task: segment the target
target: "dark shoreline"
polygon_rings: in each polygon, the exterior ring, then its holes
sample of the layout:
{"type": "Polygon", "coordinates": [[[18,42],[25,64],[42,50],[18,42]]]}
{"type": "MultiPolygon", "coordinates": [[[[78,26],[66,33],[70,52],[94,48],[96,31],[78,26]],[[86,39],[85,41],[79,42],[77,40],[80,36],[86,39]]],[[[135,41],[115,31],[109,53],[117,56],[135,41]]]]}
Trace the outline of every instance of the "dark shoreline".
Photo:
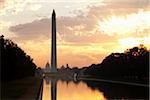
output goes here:
{"type": "Polygon", "coordinates": [[[42,80],[42,78],[38,77],[28,77],[18,80],[7,82],[4,83],[4,81],[1,85],[1,98],[2,100],[5,99],[3,100],[8,99],[13,99],[17,100],[24,99],[32,99],[36,100],[34,99],[38,98],[39,93],[42,80]]]}
{"type": "Polygon", "coordinates": [[[80,80],[87,84],[88,88],[89,87],[93,90],[99,90],[99,91],[104,93],[104,95],[108,100],[111,99],[115,99],[115,100],[117,99],[122,100],[120,99],[134,100],[139,99],[144,100],[148,100],[149,98],[149,85],[135,83],[125,82],[116,81],[101,79],[84,78],[83,78],[79,78],[82,79],[80,80]]]}

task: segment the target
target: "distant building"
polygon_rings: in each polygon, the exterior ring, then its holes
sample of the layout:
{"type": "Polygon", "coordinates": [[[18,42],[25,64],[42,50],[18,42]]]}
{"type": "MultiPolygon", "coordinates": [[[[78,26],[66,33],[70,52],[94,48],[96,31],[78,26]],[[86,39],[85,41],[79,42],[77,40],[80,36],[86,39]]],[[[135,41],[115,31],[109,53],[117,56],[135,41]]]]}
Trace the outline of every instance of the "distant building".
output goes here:
{"type": "Polygon", "coordinates": [[[42,71],[46,72],[50,72],[50,65],[48,61],[45,66],[45,69],[42,71]]]}

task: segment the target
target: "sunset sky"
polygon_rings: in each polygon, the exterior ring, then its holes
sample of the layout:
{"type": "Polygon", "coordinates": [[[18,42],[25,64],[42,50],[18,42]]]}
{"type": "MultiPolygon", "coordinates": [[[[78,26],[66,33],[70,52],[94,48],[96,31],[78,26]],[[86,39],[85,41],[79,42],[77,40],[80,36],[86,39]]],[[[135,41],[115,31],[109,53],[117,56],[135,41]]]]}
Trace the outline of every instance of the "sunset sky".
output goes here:
{"type": "Polygon", "coordinates": [[[51,39],[51,13],[54,8],[56,13],[57,19],[57,52],[58,68],[62,65],[68,64],[72,67],[76,66],[81,67],[88,66],[93,63],[99,63],[108,55],[113,52],[123,52],[127,49],[140,44],[144,44],[150,50],[150,0],[68,0],[7,0],[0,0],[0,35],[4,34],[5,38],[11,39],[29,55],[33,58],[35,63],[40,67],[45,67],[46,62],[50,61],[51,39]]]}

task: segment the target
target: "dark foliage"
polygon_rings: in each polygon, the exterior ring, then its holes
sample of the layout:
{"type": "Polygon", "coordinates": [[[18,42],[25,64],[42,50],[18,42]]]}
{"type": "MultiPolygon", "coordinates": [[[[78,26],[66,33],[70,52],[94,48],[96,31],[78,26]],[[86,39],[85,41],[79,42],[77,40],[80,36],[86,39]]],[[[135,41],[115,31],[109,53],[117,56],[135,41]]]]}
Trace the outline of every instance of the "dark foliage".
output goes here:
{"type": "Polygon", "coordinates": [[[33,62],[33,59],[28,55],[20,48],[15,43],[8,39],[4,39],[4,36],[1,36],[0,39],[1,61],[1,81],[7,81],[19,79],[27,76],[33,76],[34,74],[35,68],[36,70],[36,66],[33,62]]]}
{"type": "Polygon", "coordinates": [[[137,82],[148,83],[149,75],[149,51],[142,45],[138,46],[140,47],[136,47],[129,49],[128,49],[123,53],[113,53],[106,57],[101,64],[96,64],[98,65],[93,64],[86,69],[84,73],[84,74],[88,75],[92,75],[93,77],[100,78],[114,79],[121,80],[132,81],[137,82]]]}

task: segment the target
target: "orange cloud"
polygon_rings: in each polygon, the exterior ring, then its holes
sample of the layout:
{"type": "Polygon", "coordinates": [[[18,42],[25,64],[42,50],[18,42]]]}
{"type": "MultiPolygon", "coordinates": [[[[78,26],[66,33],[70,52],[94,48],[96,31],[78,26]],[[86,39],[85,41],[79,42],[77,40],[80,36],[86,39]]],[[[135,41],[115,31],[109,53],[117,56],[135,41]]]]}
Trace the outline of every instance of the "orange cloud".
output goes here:
{"type": "Polygon", "coordinates": [[[123,17],[117,16],[113,16],[108,19],[104,19],[104,21],[100,21],[99,24],[99,31],[101,31],[105,34],[112,35],[117,35],[115,34],[121,35],[134,33],[136,34],[140,33],[138,34],[142,33],[145,34],[145,32],[143,31],[147,30],[147,35],[150,31],[150,28],[149,30],[150,24],[150,12],[148,11],[144,12],[141,10],[140,12],[140,9],[138,13],[128,15],[123,17]]]}
{"type": "MultiPolygon", "coordinates": [[[[112,52],[122,52],[130,46],[125,45],[127,41],[132,41],[135,43],[131,46],[135,46],[142,43],[146,45],[146,46],[150,46],[148,43],[149,33],[150,21],[149,19],[150,15],[149,11],[150,11],[147,0],[142,0],[145,2],[134,0],[135,1],[123,0],[124,1],[118,0],[115,1],[109,0],[106,2],[104,2],[104,5],[92,6],[87,7],[88,11],[85,13],[79,14],[75,16],[57,16],[57,40],[58,46],[57,44],[58,58],[58,66],[60,66],[68,63],[71,66],[76,66],[80,67],[87,66],[93,63],[100,63],[105,56],[112,52]],[[143,38],[145,42],[142,42],[143,38]]],[[[49,18],[44,18],[42,19],[33,21],[28,23],[16,25],[10,27],[10,31],[14,33],[17,37],[14,38],[25,51],[34,58],[35,63],[39,66],[44,67],[46,62],[50,60],[50,42],[51,24],[49,18]]]]}

